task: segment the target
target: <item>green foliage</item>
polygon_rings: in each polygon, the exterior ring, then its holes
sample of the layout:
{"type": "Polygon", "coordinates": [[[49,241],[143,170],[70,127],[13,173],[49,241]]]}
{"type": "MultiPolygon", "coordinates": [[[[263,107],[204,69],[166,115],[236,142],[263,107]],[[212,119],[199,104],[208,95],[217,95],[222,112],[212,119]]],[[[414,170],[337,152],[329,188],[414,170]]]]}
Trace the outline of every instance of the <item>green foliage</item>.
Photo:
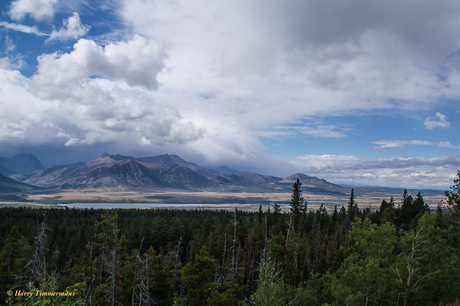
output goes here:
{"type": "MultiPolygon", "coordinates": [[[[446,212],[440,209],[431,216],[420,192],[414,199],[405,191],[400,207],[395,207],[394,199],[383,200],[378,211],[358,211],[352,190],[347,209],[336,205],[331,213],[324,206],[307,212],[304,206],[298,206],[300,214],[283,213],[278,205],[273,205],[272,211],[240,212],[193,210],[113,210],[46,209],[47,237],[43,240],[41,274],[46,276],[29,283],[34,246],[43,223],[43,209],[0,208],[1,229],[0,236],[0,302],[15,305],[77,305],[84,304],[101,305],[114,304],[177,305],[327,305],[444,305],[454,302],[460,295],[460,213],[455,210],[446,212]],[[76,292],[70,297],[38,296],[32,299],[5,295],[10,290],[26,292],[38,289],[43,291],[76,292]],[[349,222],[354,215],[356,222],[349,222]],[[299,222],[292,221],[298,216],[299,222]]],[[[455,181],[448,198],[456,210],[460,176],[455,181]]]]}
{"type": "Polygon", "coordinates": [[[451,187],[452,191],[446,191],[445,194],[447,198],[447,203],[457,211],[460,211],[460,170],[457,170],[457,177],[458,178],[454,179],[454,183],[451,187]]]}
{"type": "Polygon", "coordinates": [[[277,271],[275,263],[270,259],[268,259],[262,263],[260,268],[259,279],[256,292],[251,296],[251,302],[256,306],[267,306],[265,305],[280,306],[285,305],[286,295],[286,291],[284,282],[282,279],[280,271],[277,271]]]}
{"type": "Polygon", "coordinates": [[[396,281],[396,277],[392,275],[389,269],[394,259],[394,252],[397,241],[396,229],[393,225],[386,223],[380,226],[371,223],[368,218],[363,221],[359,220],[354,224],[351,234],[351,239],[352,247],[349,255],[345,260],[335,275],[336,276],[331,278],[332,284],[331,295],[338,304],[345,303],[352,305],[380,305],[395,296],[391,289],[396,281]]]}
{"type": "Polygon", "coordinates": [[[291,208],[290,209],[294,217],[294,224],[296,227],[299,222],[301,214],[303,209],[306,209],[306,207],[302,207],[303,203],[304,203],[304,199],[302,195],[301,185],[302,185],[299,179],[297,177],[297,179],[293,186],[290,204],[291,208]]]}
{"type": "Polygon", "coordinates": [[[435,217],[425,213],[421,218],[415,231],[411,231],[405,232],[400,241],[399,246],[401,251],[398,255],[392,268],[392,272],[397,276],[397,282],[399,295],[404,301],[404,305],[424,303],[434,304],[439,296],[444,293],[442,282],[449,278],[449,266],[452,260],[448,245],[442,236],[442,230],[435,227],[435,217]],[[437,292],[438,297],[432,293],[437,292]]]}
{"type": "Polygon", "coordinates": [[[187,301],[189,305],[206,305],[208,300],[211,296],[211,291],[215,289],[216,285],[213,281],[213,274],[216,268],[216,260],[209,257],[209,254],[204,245],[200,251],[199,255],[195,255],[195,262],[190,262],[186,264],[182,270],[182,279],[187,291],[187,301]]]}
{"type": "Polygon", "coordinates": [[[20,234],[16,226],[14,226],[11,230],[7,238],[0,254],[0,299],[4,301],[7,297],[6,292],[16,286],[18,278],[21,281],[26,264],[26,257],[28,252],[24,236],[20,234]]]}
{"type": "Polygon", "coordinates": [[[358,214],[358,208],[357,204],[354,199],[354,189],[351,189],[350,197],[349,197],[347,209],[347,215],[350,221],[354,221],[356,218],[358,214]]]}

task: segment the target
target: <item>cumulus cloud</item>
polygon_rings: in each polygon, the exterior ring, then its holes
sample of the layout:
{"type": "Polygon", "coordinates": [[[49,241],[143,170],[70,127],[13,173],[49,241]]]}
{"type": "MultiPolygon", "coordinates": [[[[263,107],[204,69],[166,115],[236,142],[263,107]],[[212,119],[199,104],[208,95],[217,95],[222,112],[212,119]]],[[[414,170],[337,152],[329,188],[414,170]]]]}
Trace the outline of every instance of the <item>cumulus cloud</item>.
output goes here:
{"type": "Polygon", "coordinates": [[[31,89],[42,97],[57,98],[67,95],[69,91],[78,90],[81,84],[87,82],[91,76],[104,77],[115,80],[125,81],[130,86],[141,86],[153,90],[158,87],[157,75],[163,67],[163,51],[160,44],[153,40],[147,40],[136,34],[133,39],[127,42],[112,43],[103,47],[98,45],[92,40],[81,39],[75,44],[73,52],[62,54],[56,53],[43,55],[38,58],[38,70],[31,80],[31,89]]]}
{"type": "Polygon", "coordinates": [[[441,128],[450,128],[450,122],[446,121],[448,120],[447,116],[444,115],[438,112],[436,114],[436,118],[438,118],[438,120],[432,117],[428,117],[424,122],[425,128],[431,130],[438,127],[441,128]]]}
{"type": "Polygon", "coordinates": [[[30,16],[36,20],[42,21],[43,20],[50,19],[54,16],[55,10],[55,4],[60,0],[17,0],[12,2],[9,12],[10,17],[14,20],[19,20],[23,19],[26,15],[30,14],[30,16]]]}
{"type": "Polygon", "coordinates": [[[63,20],[63,26],[59,31],[53,30],[49,37],[46,41],[47,42],[54,40],[60,40],[77,39],[84,36],[89,31],[91,27],[87,25],[82,24],[79,14],[75,11],[72,16],[65,20],[63,20]]]}
{"type": "Polygon", "coordinates": [[[456,149],[460,149],[460,146],[457,146],[445,141],[443,142],[434,142],[418,140],[404,141],[398,141],[400,140],[392,141],[388,141],[380,140],[382,141],[371,142],[378,145],[380,145],[373,148],[376,150],[389,149],[401,148],[405,148],[406,145],[430,146],[435,146],[439,147],[456,149]]]}
{"type": "Polygon", "coordinates": [[[403,157],[367,159],[352,156],[330,155],[307,155],[295,157],[303,162],[293,161],[291,163],[301,168],[307,173],[320,176],[338,183],[350,183],[366,185],[374,185],[399,187],[403,186],[416,188],[437,187],[445,187],[451,182],[460,164],[460,155],[452,155],[432,158],[420,157],[401,158],[403,157]],[[372,177],[372,181],[368,180],[372,177]]]}
{"type": "Polygon", "coordinates": [[[47,36],[48,34],[40,32],[36,26],[29,26],[18,24],[5,22],[1,21],[3,22],[0,22],[0,26],[2,26],[8,29],[25,33],[30,34],[34,34],[40,36],[47,36]]]}
{"type": "MultiPolygon", "coordinates": [[[[215,1],[211,6],[207,1],[193,5],[185,1],[157,1],[125,0],[121,13],[133,30],[145,36],[163,41],[168,57],[160,77],[165,87],[186,97],[206,92],[213,94],[213,101],[227,116],[239,116],[245,126],[257,126],[258,131],[299,119],[392,109],[418,109],[432,105],[438,96],[458,96],[456,81],[452,77],[458,73],[450,70],[449,78],[439,79],[439,63],[460,46],[450,38],[460,35],[459,10],[452,0],[439,5],[424,0],[415,8],[410,3],[370,3],[358,0],[345,3],[339,2],[319,4],[314,1],[272,1],[269,5],[264,1],[215,1]]],[[[304,131],[316,135],[327,135],[328,128],[304,131]]],[[[202,100],[197,106],[200,110],[209,104],[202,100]]],[[[340,137],[344,134],[336,131],[329,137],[340,137]]]]}
{"type": "Polygon", "coordinates": [[[160,145],[185,145],[203,137],[204,130],[198,128],[192,123],[182,119],[178,110],[173,107],[163,103],[156,102],[151,93],[143,90],[130,88],[125,85],[115,83],[109,80],[99,79],[88,80],[78,91],[70,91],[64,101],[51,101],[40,99],[29,92],[27,79],[15,71],[1,70],[0,78],[3,103],[0,104],[1,122],[0,140],[7,146],[14,146],[21,143],[47,145],[59,147],[95,146],[102,144],[113,144],[124,150],[129,147],[136,148],[140,142],[148,148],[154,148],[160,145]]]}
{"type": "Polygon", "coordinates": [[[0,138],[5,145],[11,147],[26,144],[30,145],[39,144],[43,146],[75,148],[89,146],[98,147],[102,144],[117,147],[122,150],[129,148],[138,148],[141,143],[146,150],[166,145],[186,145],[204,137],[205,130],[188,119],[184,118],[176,106],[163,101],[157,101],[154,90],[158,87],[157,74],[162,68],[163,53],[160,45],[156,42],[136,35],[132,40],[100,46],[96,45],[94,41],[82,39],[76,43],[72,52],[61,54],[57,53],[44,55],[39,58],[39,67],[37,73],[29,79],[5,66],[0,69],[0,89],[3,101],[0,105],[1,129],[0,138]]]}

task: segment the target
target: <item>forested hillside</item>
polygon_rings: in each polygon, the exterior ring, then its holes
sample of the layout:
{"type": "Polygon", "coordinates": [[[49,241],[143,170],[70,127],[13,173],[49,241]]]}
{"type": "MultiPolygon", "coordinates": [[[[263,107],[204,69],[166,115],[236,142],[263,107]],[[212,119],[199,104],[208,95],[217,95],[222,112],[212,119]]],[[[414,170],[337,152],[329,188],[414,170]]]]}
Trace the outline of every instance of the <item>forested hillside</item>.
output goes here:
{"type": "Polygon", "coordinates": [[[315,211],[309,210],[307,202],[303,199],[300,180],[294,183],[289,213],[282,213],[276,204],[266,211],[251,212],[229,211],[137,209],[121,210],[0,208],[0,302],[10,305],[444,305],[455,302],[460,296],[460,194],[460,171],[448,196],[448,209],[439,208],[430,212],[420,193],[413,197],[405,192],[400,199],[384,199],[377,211],[359,207],[352,190],[346,207],[336,207],[329,213],[323,206],[315,211]],[[37,292],[66,292],[66,296],[19,296],[24,292],[37,292]]]}

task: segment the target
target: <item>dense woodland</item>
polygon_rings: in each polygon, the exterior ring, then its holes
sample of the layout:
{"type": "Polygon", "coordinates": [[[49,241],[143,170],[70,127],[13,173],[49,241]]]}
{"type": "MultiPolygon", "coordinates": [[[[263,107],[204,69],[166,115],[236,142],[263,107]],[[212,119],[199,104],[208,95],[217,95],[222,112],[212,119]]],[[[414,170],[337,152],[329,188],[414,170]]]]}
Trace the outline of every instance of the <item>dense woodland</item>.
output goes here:
{"type": "Polygon", "coordinates": [[[437,210],[430,211],[419,192],[415,197],[404,192],[400,199],[384,199],[377,211],[358,207],[352,189],[346,206],[336,206],[329,213],[324,206],[313,212],[302,197],[301,182],[297,181],[293,187],[289,212],[281,212],[280,206],[275,204],[267,210],[257,212],[156,209],[105,210],[5,208],[0,209],[0,300],[2,304],[17,305],[444,305],[455,302],[460,296],[460,170],[443,207],[440,203],[437,210]],[[19,292],[38,292],[65,292],[75,294],[70,296],[44,296],[20,297],[19,292]]]}

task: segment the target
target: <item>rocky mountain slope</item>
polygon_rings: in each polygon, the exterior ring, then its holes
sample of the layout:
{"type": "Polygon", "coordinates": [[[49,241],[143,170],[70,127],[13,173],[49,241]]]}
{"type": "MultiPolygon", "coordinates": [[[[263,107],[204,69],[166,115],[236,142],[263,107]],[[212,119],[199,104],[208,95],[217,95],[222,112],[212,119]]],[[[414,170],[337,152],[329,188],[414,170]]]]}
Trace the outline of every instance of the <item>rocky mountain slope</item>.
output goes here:
{"type": "Polygon", "coordinates": [[[24,154],[19,154],[14,156],[10,158],[0,157],[0,173],[4,175],[18,174],[22,174],[29,173],[35,171],[44,169],[44,167],[35,155],[23,153],[24,154]]]}
{"type": "Polygon", "coordinates": [[[13,179],[0,174],[0,193],[9,193],[22,192],[26,192],[36,190],[40,188],[23,183],[17,181],[13,179]]]}
{"type": "Polygon", "coordinates": [[[86,163],[81,163],[65,166],[53,166],[31,173],[19,175],[13,175],[12,177],[19,181],[34,185],[46,187],[58,187],[64,189],[77,189],[107,187],[138,187],[173,188],[188,189],[201,188],[212,183],[187,167],[177,164],[163,164],[145,163],[133,158],[119,155],[110,155],[105,153],[93,161],[86,163]]]}
{"type": "Polygon", "coordinates": [[[343,194],[349,192],[349,188],[342,187],[314,177],[307,176],[303,174],[295,174],[286,178],[267,176],[251,172],[227,173],[220,173],[214,170],[207,169],[186,161],[176,155],[169,154],[151,157],[134,158],[130,156],[104,154],[92,161],[64,166],[53,166],[30,173],[12,175],[11,177],[23,183],[49,188],[70,189],[102,188],[116,188],[124,190],[155,190],[170,189],[230,191],[234,192],[243,191],[265,192],[270,191],[290,191],[294,182],[298,177],[301,181],[303,189],[323,193],[343,194]]]}

